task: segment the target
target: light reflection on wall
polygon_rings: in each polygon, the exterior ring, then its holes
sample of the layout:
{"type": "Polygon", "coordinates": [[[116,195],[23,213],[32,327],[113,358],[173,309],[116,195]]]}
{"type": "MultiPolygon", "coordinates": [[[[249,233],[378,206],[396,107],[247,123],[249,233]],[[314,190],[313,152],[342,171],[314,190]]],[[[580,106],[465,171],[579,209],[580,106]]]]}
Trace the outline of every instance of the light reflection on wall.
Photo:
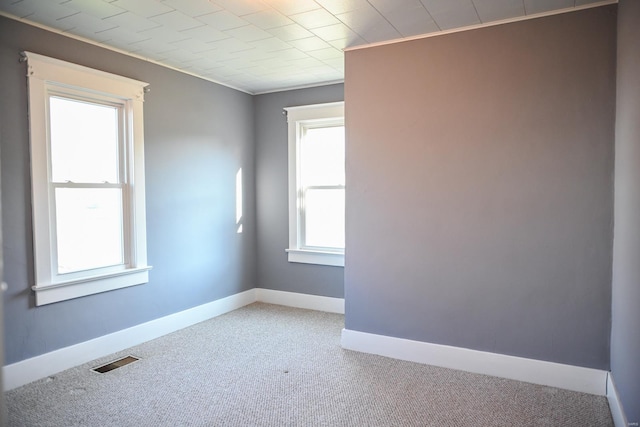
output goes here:
{"type": "Polygon", "coordinates": [[[242,175],[242,168],[240,168],[236,174],[236,220],[237,232],[238,234],[242,233],[243,229],[242,221],[243,211],[243,198],[242,175]]]}

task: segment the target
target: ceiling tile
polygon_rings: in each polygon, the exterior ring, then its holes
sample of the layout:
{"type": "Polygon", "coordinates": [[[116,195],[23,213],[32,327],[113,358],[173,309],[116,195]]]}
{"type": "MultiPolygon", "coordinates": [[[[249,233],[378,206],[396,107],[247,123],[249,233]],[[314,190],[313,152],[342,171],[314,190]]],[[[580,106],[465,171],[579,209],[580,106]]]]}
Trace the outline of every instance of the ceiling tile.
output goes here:
{"type": "Polygon", "coordinates": [[[239,16],[255,13],[268,8],[267,5],[258,0],[209,0],[232,13],[239,16]]]}
{"type": "Polygon", "coordinates": [[[421,0],[421,1],[441,30],[445,30],[479,24],[480,20],[473,4],[470,0],[421,0]]]}
{"type": "MultiPolygon", "coordinates": [[[[281,58],[273,58],[257,61],[255,62],[263,67],[274,71],[275,72],[281,72],[282,68],[288,67],[291,61],[291,60],[287,61],[283,61],[281,58]]],[[[306,54],[301,58],[310,58],[306,54]]]]}
{"type": "Polygon", "coordinates": [[[439,29],[430,14],[419,0],[369,0],[372,5],[387,19],[402,36],[406,37],[438,31],[439,29]]]}
{"type": "Polygon", "coordinates": [[[396,39],[402,37],[400,33],[372,6],[337,15],[340,20],[355,32],[368,42],[376,42],[386,40],[396,39]]]}
{"type": "Polygon", "coordinates": [[[293,23],[293,21],[274,9],[267,9],[262,11],[242,16],[245,20],[251,23],[264,30],[282,26],[288,25],[293,23]]]}
{"type": "Polygon", "coordinates": [[[351,47],[365,44],[367,43],[365,40],[358,36],[357,38],[352,40],[348,39],[341,39],[330,41],[329,44],[330,44],[334,47],[341,50],[351,47]]]}
{"type": "Polygon", "coordinates": [[[205,58],[201,57],[191,62],[191,65],[205,71],[216,67],[220,65],[219,64],[215,59],[209,58],[205,58]]]}
{"type": "Polygon", "coordinates": [[[297,40],[289,41],[288,43],[300,50],[304,52],[330,47],[328,43],[319,38],[314,36],[315,37],[311,37],[297,40]]]}
{"type": "Polygon", "coordinates": [[[164,26],[171,29],[178,31],[182,31],[187,29],[199,27],[205,25],[204,23],[186,15],[181,12],[177,11],[174,11],[159,15],[149,18],[149,20],[155,22],[164,26]]]}
{"type": "Polygon", "coordinates": [[[241,18],[225,10],[197,17],[197,19],[209,25],[218,30],[222,31],[243,26],[250,24],[241,18]]]}
{"type": "Polygon", "coordinates": [[[180,32],[191,38],[197,39],[206,43],[210,42],[224,39],[230,37],[225,33],[213,28],[207,25],[202,25],[204,26],[188,29],[180,32]]]}
{"type": "Polygon", "coordinates": [[[340,71],[344,71],[344,57],[340,58],[336,58],[328,59],[324,60],[325,63],[331,66],[335,69],[340,71]]]}
{"type": "Polygon", "coordinates": [[[321,7],[316,1],[312,0],[297,0],[293,1],[289,0],[263,0],[264,3],[268,4],[274,8],[278,10],[285,15],[291,15],[309,11],[312,10],[317,9],[321,7]]]}
{"type": "Polygon", "coordinates": [[[317,67],[323,65],[323,62],[315,58],[311,57],[305,57],[307,58],[302,58],[294,60],[289,61],[290,65],[295,67],[305,69],[303,68],[317,67]]]}
{"type": "Polygon", "coordinates": [[[298,14],[288,16],[293,20],[307,29],[311,29],[324,26],[336,24],[340,22],[335,16],[328,12],[324,9],[316,9],[316,10],[305,12],[298,14]]]}
{"type": "Polygon", "coordinates": [[[67,32],[80,37],[86,38],[95,42],[100,43],[106,42],[110,38],[106,36],[101,36],[101,33],[96,33],[93,28],[81,27],[75,27],[67,31],[67,32]]]}
{"type": "Polygon", "coordinates": [[[57,29],[68,29],[68,27],[64,24],[59,23],[58,20],[72,15],[78,13],[78,10],[51,1],[43,0],[21,0],[23,1],[11,5],[14,11],[19,12],[18,16],[27,18],[43,24],[51,26],[57,29]]]}
{"type": "Polygon", "coordinates": [[[235,70],[242,71],[247,70],[245,69],[253,68],[257,66],[255,63],[252,63],[243,58],[234,58],[236,59],[231,59],[224,61],[225,66],[226,66],[235,70]]]}
{"type": "Polygon", "coordinates": [[[146,18],[164,13],[170,12],[174,9],[156,0],[116,0],[110,3],[118,7],[125,9],[138,15],[146,18]]]}
{"type": "Polygon", "coordinates": [[[332,41],[342,39],[350,39],[354,40],[358,38],[358,35],[343,23],[340,23],[332,25],[316,28],[311,30],[314,34],[326,41],[332,41]]]}
{"type": "Polygon", "coordinates": [[[141,17],[131,12],[126,12],[121,14],[105,18],[105,21],[107,21],[128,30],[135,32],[141,31],[153,28],[160,26],[159,24],[149,20],[141,17]]]}
{"type": "Polygon", "coordinates": [[[158,27],[139,32],[138,34],[147,38],[152,38],[157,41],[162,42],[170,43],[182,40],[189,38],[186,34],[173,30],[169,29],[165,27],[158,27]]]}
{"type": "Polygon", "coordinates": [[[130,44],[143,41],[148,39],[151,37],[119,27],[115,28],[98,32],[99,36],[104,39],[112,40],[116,40],[125,43],[130,44]]]}
{"type": "Polygon", "coordinates": [[[178,49],[172,53],[172,59],[173,59],[179,63],[185,63],[189,62],[194,61],[200,58],[200,56],[189,51],[188,50],[178,49]]]}
{"type": "Polygon", "coordinates": [[[278,52],[278,57],[276,57],[280,60],[287,61],[297,59],[304,58],[308,56],[307,54],[295,48],[292,48],[284,50],[278,52]]]}
{"type": "Polygon", "coordinates": [[[215,48],[209,44],[197,39],[191,38],[178,41],[169,43],[170,45],[182,50],[185,50],[190,52],[197,53],[207,52],[215,48]]]}
{"type": "Polygon", "coordinates": [[[330,12],[335,15],[348,12],[369,6],[367,0],[316,0],[319,4],[330,12]]]}
{"type": "Polygon", "coordinates": [[[209,74],[215,76],[215,78],[220,79],[231,76],[238,75],[239,71],[226,66],[221,66],[210,70],[211,74],[209,74]]]}
{"type": "Polygon", "coordinates": [[[240,40],[233,38],[228,38],[222,40],[211,42],[212,48],[218,49],[232,53],[254,48],[254,46],[248,44],[240,40]]]}
{"type": "Polygon", "coordinates": [[[219,65],[222,65],[223,62],[226,61],[233,59],[236,59],[241,57],[241,52],[230,52],[225,50],[219,49],[215,50],[210,51],[210,56],[215,58],[219,65]]]}
{"type": "Polygon", "coordinates": [[[22,1],[16,2],[13,0],[0,0],[0,8],[5,12],[20,18],[27,16],[34,13],[36,9],[36,6],[27,2],[22,1]]]}
{"type": "Polygon", "coordinates": [[[63,4],[66,6],[83,12],[84,12],[88,15],[101,19],[125,12],[125,10],[110,3],[102,1],[80,0],[71,0],[63,4]]]}
{"type": "Polygon", "coordinates": [[[162,57],[167,57],[171,55],[166,55],[167,52],[172,52],[178,49],[174,46],[168,43],[160,42],[152,39],[148,39],[137,42],[130,43],[130,48],[144,55],[149,55],[166,54],[162,57]]]}
{"type": "Polygon", "coordinates": [[[290,25],[285,26],[271,29],[268,30],[269,33],[278,38],[284,41],[288,41],[300,39],[310,37],[314,35],[312,33],[298,24],[295,23],[290,25]]]}
{"type": "Polygon", "coordinates": [[[89,29],[95,34],[96,32],[114,28],[118,26],[117,25],[99,18],[89,15],[83,12],[79,12],[65,18],[58,19],[60,22],[73,28],[81,27],[89,29]]]}
{"type": "Polygon", "coordinates": [[[342,58],[344,55],[344,53],[338,49],[331,47],[326,48],[312,51],[305,52],[309,55],[315,58],[322,60],[329,59],[342,58]]]}
{"type": "Polygon", "coordinates": [[[254,25],[250,24],[248,25],[229,30],[224,31],[225,33],[242,41],[247,42],[271,38],[271,34],[268,33],[254,25]]]}
{"type": "Polygon", "coordinates": [[[133,50],[137,54],[149,59],[163,63],[165,62],[163,62],[170,54],[171,56],[172,51],[156,52],[144,51],[146,52],[141,52],[133,50]]]}
{"type": "Polygon", "coordinates": [[[250,45],[262,51],[271,52],[279,51],[292,48],[292,46],[287,42],[275,37],[270,38],[252,42],[249,42],[250,45]]]}
{"type": "Polygon", "coordinates": [[[523,0],[473,0],[477,12],[482,22],[488,22],[507,19],[524,15],[524,5],[523,0]]]}
{"type": "Polygon", "coordinates": [[[525,10],[527,15],[545,12],[553,10],[560,9],[569,8],[574,6],[574,0],[524,0],[525,10]]]}
{"type": "Polygon", "coordinates": [[[207,0],[163,0],[164,4],[189,16],[194,17],[215,12],[222,10],[223,8],[207,0]]]}
{"type": "Polygon", "coordinates": [[[128,42],[123,40],[112,39],[107,42],[108,43],[110,47],[114,47],[123,51],[131,53],[138,53],[138,49],[134,47],[129,43],[128,42]]]}

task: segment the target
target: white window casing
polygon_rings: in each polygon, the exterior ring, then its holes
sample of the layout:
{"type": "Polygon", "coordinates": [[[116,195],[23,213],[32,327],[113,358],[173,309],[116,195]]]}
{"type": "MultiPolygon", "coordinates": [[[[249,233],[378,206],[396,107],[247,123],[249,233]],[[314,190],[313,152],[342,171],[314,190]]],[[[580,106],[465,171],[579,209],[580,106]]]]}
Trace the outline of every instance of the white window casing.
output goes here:
{"type": "Polygon", "coordinates": [[[151,268],[147,263],[144,163],[143,105],[146,83],[29,52],[24,52],[28,65],[29,110],[35,278],[36,305],[42,305],[149,282],[148,273],[151,268]],[[120,177],[117,182],[92,183],[52,182],[52,158],[50,140],[50,122],[49,105],[51,96],[58,98],[112,106],[119,112],[119,133],[118,164],[120,177]],[[56,189],[71,189],[75,188],[108,189],[119,189],[121,196],[122,246],[123,261],[116,265],[60,273],[58,266],[56,243],[57,239],[55,217],[56,189]]]}
{"type": "Polygon", "coordinates": [[[285,108],[288,124],[288,138],[289,208],[289,246],[286,250],[289,262],[293,262],[344,267],[344,248],[314,247],[305,245],[305,229],[304,192],[310,190],[344,190],[344,183],[303,188],[301,176],[301,143],[306,129],[339,126],[344,126],[344,102],[337,102],[333,103],[312,105],[285,108]]]}

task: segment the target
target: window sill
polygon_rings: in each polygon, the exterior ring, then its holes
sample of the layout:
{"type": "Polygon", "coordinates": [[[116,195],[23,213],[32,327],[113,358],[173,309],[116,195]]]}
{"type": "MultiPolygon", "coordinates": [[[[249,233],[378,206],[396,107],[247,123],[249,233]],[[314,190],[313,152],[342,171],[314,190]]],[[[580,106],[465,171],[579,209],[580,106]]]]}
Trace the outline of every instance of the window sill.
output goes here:
{"type": "Polygon", "coordinates": [[[88,277],[80,279],[46,285],[37,285],[32,287],[36,294],[36,306],[39,306],[66,300],[108,291],[141,284],[148,282],[148,273],[152,266],[144,266],[125,270],[117,273],[106,275],[88,277]]]}
{"type": "Polygon", "coordinates": [[[306,250],[296,249],[286,249],[288,256],[288,261],[291,262],[322,265],[344,267],[345,264],[344,259],[344,253],[340,253],[323,251],[306,250]]]}

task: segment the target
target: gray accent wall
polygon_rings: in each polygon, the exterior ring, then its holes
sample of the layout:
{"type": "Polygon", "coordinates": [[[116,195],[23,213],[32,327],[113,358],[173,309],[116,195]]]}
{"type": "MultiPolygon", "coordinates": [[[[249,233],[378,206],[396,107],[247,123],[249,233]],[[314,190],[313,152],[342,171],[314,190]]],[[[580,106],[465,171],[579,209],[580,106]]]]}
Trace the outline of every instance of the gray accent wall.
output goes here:
{"type": "Polygon", "coordinates": [[[615,179],[615,219],[613,253],[611,363],[612,376],[629,423],[640,423],[640,3],[636,0],[621,0],[618,5],[617,88],[615,179]]]}
{"type": "Polygon", "coordinates": [[[347,142],[347,219],[345,285],[346,329],[440,344],[608,370],[610,337],[616,42],[616,7],[603,7],[493,27],[347,52],[345,87],[347,142]]]}
{"type": "Polygon", "coordinates": [[[5,294],[5,362],[9,364],[113,332],[250,289],[255,287],[255,198],[253,108],[252,96],[162,67],[4,18],[0,16],[0,128],[5,279],[10,287],[5,294]],[[18,62],[19,54],[23,49],[148,82],[152,91],[146,95],[144,103],[148,258],[153,267],[147,284],[38,307],[34,306],[33,285],[33,249],[32,242],[26,66],[18,62]],[[243,233],[238,234],[235,213],[235,176],[240,167],[243,171],[244,199],[243,233]]]}
{"type": "Polygon", "coordinates": [[[258,283],[261,288],[340,298],[344,297],[344,268],[288,262],[285,250],[288,246],[288,142],[286,117],[282,113],[285,107],[344,101],[344,84],[326,86],[259,95],[254,98],[255,112],[256,160],[257,234],[258,262],[258,283]]]}

